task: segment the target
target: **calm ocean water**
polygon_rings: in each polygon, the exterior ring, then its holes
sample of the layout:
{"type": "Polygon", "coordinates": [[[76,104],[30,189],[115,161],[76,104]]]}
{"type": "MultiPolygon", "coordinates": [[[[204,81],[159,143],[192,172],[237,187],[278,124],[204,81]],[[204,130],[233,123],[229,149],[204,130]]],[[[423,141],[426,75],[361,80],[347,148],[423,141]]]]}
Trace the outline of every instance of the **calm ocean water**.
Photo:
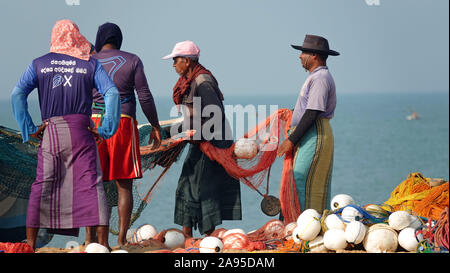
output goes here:
{"type": "MultiPolygon", "coordinates": [[[[338,95],[338,103],[334,118],[331,122],[335,139],[334,167],[332,176],[331,195],[345,193],[351,195],[358,204],[382,203],[388,199],[392,190],[412,172],[420,172],[427,177],[442,178],[449,179],[449,93],[432,93],[430,94],[346,94],[338,95]],[[409,121],[405,119],[411,110],[417,111],[421,119],[409,121]]],[[[158,230],[180,227],[173,223],[174,195],[184,156],[172,167],[160,184],[151,201],[138,220],[134,223],[133,228],[145,223],[153,224],[158,230]]],[[[241,184],[242,195],[243,221],[225,221],[221,228],[241,228],[248,232],[258,228],[271,219],[263,214],[260,209],[260,195],[241,184]]],[[[224,104],[259,105],[277,105],[281,108],[294,108],[296,93],[291,96],[276,96],[272,97],[256,96],[227,96],[224,104]]],[[[0,124],[12,128],[17,129],[11,110],[9,101],[0,101],[0,124]]],[[[278,159],[272,168],[270,180],[270,194],[278,196],[282,165],[282,161],[278,159]]],[[[170,119],[169,111],[172,106],[170,98],[156,98],[158,112],[161,120],[170,119]]],[[[78,238],[71,237],[55,236],[48,246],[65,248],[66,242],[73,240],[81,243],[84,239],[83,229],[78,238]]],[[[37,101],[29,101],[29,107],[36,124],[40,121],[37,101]]],[[[146,173],[141,182],[144,187],[155,180],[155,173],[146,173]]],[[[138,106],[138,122],[147,123],[138,106]]],[[[110,245],[116,245],[116,236],[110,236],[110,245]]],[[[200,235],[194,231],[194,236],[200,235]]]]}

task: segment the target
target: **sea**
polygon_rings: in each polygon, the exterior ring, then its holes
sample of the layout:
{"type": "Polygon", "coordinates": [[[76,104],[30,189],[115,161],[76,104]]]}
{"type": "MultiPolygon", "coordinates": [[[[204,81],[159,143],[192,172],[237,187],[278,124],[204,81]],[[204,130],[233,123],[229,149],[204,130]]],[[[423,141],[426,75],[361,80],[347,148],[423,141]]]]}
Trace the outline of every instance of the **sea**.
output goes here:
{"type": "MultiPolygon", "coordinates": [[[[358,205],[381,204],[389,199],[391,193],[410,173],[419,172],[429,178],[449,178],[449,92],[424,92],[418,93],[403,93],[399,92],[370,94],[355,93],[347,94],[338,94],[335,116],[331,121],[335,142],[334,161],[331,185],[331,197],[343,193],[352,196],[358,205]],[[416,110],[420,119],[410,120],[406,117],[416,110]]],[[[181,228],[173,222],[176,187],[185,155],[185,151],[160,182],[149,203],[131,228],[136,228],[144,224],[151,224],[159,231],[170,228],[181,228]]],[[[279,218],[266,216],[261,210],[260,205],[262,198],[259,194],[242,183],[241,186],[243,219],[239,221],[225,221],[219,228],[240,228],[247,232],[257,229],[270,220],[279,218]]],[[[269,113],[270,105],[275,105],[279,108],[293,108],[298,94],[286,95],[279,94],[270,96],[258,94],[259,95],[227,95],[223,104],[249,106],[266,105],[269,113]]],[[[279,196],[282,163],[282,159],[277,159],[272,167],[269,183],[269,195],[279,196]]],[[[10,100],[0,101],[0,125],[18,129],[11,111],[10,100]]],[[[170,97],[162,97],[154,96],[160,120],[173,119],[170,113],[173,103],[170,97]]],[[[79,237],[54,236],[48,247],[65,247],[69,244],[83,243],[85,234],[81,228],[79,237]]],[[[40,124],[39,105],[35,96],[29,99],[29,109],[35,123],[40,124]]],[[[145,173],[143,179],[135,181],[136,185],[147,187],[154,182],[158,174],[156,170],[145,173]]],[[[137,120],[140,124],[148,122],[138,106],[137,120]]],[[[111,234],[109,238],[111,246],[117,245],[117,237],[111,234]]],[[[200,236],[199,232],[194,230],[194,236],[200,236]]]]}

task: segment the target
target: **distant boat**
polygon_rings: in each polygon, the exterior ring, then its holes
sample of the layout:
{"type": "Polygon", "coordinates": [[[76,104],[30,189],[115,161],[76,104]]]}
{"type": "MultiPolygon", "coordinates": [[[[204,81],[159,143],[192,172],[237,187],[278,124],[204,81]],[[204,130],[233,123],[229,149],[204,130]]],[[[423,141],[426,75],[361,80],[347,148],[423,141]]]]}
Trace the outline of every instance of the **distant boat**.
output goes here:
{"type": "Polygon", "coordinates": [[[409,114],[406,118],[408,120],[415,120],[419,119],[419,117],[417,113],[418,112],[413,111],[410,116],[409,114]]]}

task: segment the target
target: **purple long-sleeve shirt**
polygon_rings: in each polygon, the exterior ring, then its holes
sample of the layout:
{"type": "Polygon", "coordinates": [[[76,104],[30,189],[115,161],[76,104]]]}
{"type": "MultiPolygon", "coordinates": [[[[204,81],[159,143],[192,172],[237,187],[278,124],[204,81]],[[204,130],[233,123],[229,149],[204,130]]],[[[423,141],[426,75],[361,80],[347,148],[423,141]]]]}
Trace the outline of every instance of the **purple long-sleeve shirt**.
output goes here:
{"type": "MultiPolygon", "coordinates": [[[[120,94],[121,100],[126,102],[122,103],[121,108],[121,113],[136,118],[136,100],[134,90],[136,91],[141,107],[146,117],[151,124],[155,126],[159,125],[158,117],[153,97],[148,86],[148,83],[144,71],[144,67],[142,62],[138,56],[130,53],[115,49],[111,49],[109,50],[103,50],[93,56],[95,58],[101,63],[116,86],[120,94]]],[[[93,92],[94,102],[100,103],[104,103],[102,96],[94,88],[93,92]]],[[[93,113],[97,113],[100,111],[93,108],[93,113]]]]}

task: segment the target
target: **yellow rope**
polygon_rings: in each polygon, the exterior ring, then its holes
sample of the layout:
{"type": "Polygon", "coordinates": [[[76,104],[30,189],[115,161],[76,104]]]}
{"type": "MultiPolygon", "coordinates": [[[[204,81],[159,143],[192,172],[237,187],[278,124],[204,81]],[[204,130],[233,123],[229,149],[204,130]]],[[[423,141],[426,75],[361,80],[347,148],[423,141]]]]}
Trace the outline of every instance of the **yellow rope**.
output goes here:
{"type": "Polygon", "coordinates": [[[429,181],[431,179],[423,177],[419,172],[409,174],[407,179],[397,186],[391,194],[389,199],[384,203],[383,208],[390,211],[395,210],[403,210],[408,209],[423,217],[432,218],[439,216],[442,211],[448,204],[449,197],[448,182],[440,186],[435,187],[431,187],[429,181]]]}

